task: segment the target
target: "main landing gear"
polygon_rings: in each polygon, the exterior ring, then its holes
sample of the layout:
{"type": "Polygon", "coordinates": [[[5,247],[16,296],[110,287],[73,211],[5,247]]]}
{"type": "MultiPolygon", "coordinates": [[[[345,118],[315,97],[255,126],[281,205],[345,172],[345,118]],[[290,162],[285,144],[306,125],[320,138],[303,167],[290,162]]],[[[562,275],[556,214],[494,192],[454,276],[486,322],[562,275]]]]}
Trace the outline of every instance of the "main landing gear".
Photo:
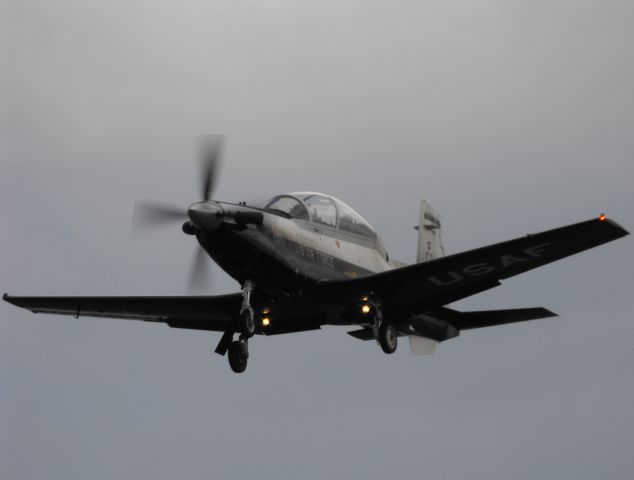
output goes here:
{"type": "Polygon", "coordinates": [[[383,321],[379,327],[378,341],[384,353],[391,354],[395,352],[397,348],[398,338],[396,326],[391,322],[387,321],[383,321]]]}
{"type": "Polygon", "coordinates": [[[228,359],[231,369],[236,373],[243,373],[246,369],[249,355],[248,348],[248,341],[255,333],[256,328],[254,311],[250,303],[254,285],[251,280],[246,280],[243,285],[242,292],[243,301],[236,326],[231,330],[224,333],[215,351],[217,353],[221,355],[228,354],[228,359]],[[240,334],[238,340],[233,340],[235,330],[240,334]]]}
{"type": "Polygon", "coordinates": [[[374,307],[374,318],[372,327],[375,339],[376,339],[384,353],[391,354],[396,351],[398,343],[398,331],[394,323],[383,318],[381,305],[377,303],[374,307]]]}

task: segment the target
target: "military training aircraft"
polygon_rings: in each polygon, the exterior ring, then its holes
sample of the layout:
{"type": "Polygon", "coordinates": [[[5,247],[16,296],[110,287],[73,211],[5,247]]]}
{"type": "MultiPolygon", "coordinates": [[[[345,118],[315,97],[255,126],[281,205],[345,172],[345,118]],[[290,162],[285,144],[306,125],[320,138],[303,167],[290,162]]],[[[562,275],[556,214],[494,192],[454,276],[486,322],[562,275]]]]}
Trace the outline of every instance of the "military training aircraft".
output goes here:
{"type": "Polygon", "coordinates": [[[216,296],[124,296],[66,297],[2,296],[5,301],[38,313],[131,319],[165,323],[171,327],[223,332],[215,353],[228,356],[231,369],[239,373],[247,369],[248,341],[255,335],[271,335],[320,329],[323,325],[346,325],[359,327],[348,334],[362,340],[376,340],[386,354],[396,351],[398,337],[408,336],[413,354],[432,353],[437,343],[456,337],[464,330],[556,316],[545,308],[530,308],[463,312],[448,308],[448,304],[498,286],[502,280],[627,235],[627,231],[604,215],[583,222],[444,257],[439,217],[424,200],[421,205],[417,263],[408,265],[390,259],[382,240],[362,217],[346,204],[330,196],[312,192],[281,194],[259,205],[221,202],[212,199],[222,147],[222,137],[210,136],[203,143],[202,200],[189,206],[188,210],[138,202],[135,211],[135,225],[145,227],[175,220],[181,222],[184,233],[195,236],[199,245],[192,273],[194,283],[202,277],[206,253],[225,271],[241,285],[241,292],[216,296]]]}

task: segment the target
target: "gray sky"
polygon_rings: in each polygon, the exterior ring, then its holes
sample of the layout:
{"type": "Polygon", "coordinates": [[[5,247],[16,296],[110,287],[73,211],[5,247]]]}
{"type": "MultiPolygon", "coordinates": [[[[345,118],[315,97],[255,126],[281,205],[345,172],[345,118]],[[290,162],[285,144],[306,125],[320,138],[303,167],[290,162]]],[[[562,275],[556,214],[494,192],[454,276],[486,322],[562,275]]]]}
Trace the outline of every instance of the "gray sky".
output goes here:
{"type": "MultiPolygon", "coordinates": [[[[235,202],[304,188],[334,194],[353,206],[382,234],[393,258],[414,260],[419,200],[426,197],[444,216],[446,250],[454,252],[593,217],[604,211],[632,231],[634,195],[634,4],[630,1],[450,1],[360,0],[62,1],[5,0],[0,7],[0,209],[0,290],[18,294],[184,294],[193,245],[178,227],[135,238],[130,233],[131,209],[136,198],[154,198],[185,205],[197,199],[194,137],[206,133],[227,134],[226,162],[216,198],[235,202]]],[[[225,360],[212,354],[218,334],[175,330],[140,322],[38,316],[0,304],[0,478],[6,479],[345,478],[535,479],[629,479],[634,469],[634,383],[633,262],[630,237],[507,281],[502,287],[456,305],[464,309],[547,306],[561,318],[470,332],[441,346],[433,357],[412,358],[405,343],[389,358],[375,345],[350,338],[343,328],[252,341],[250,366],[244,375],[232,375],[225,360]]],[[[216,268],[214,292],[232,292],[238,286],[216,268]]]]}

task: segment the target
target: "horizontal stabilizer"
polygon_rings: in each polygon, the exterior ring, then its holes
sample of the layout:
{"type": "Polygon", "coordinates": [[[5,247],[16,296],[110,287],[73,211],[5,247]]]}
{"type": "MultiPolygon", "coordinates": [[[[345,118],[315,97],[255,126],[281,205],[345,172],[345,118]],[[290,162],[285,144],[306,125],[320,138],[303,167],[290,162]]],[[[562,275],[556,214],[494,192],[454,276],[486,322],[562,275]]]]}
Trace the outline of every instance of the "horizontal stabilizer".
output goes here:
{"type": "Polygon", "coordinates": [[[479,328],[532,320],[558,316],[556,314],[544,308],[539,308],[526,308],[502,310],[477,311],[467,312],[461,312],[449,309],[443,309],[443,314],[445,318],[460,330],[479,328]]]}
{"type": "Polygon", "coordinates": [[[374,340],[374,336],[373,331],[371,328],[362,328],[362,329],[346,332],[350,335],[358,339],[366,341],[370,340],[374,340]]]}

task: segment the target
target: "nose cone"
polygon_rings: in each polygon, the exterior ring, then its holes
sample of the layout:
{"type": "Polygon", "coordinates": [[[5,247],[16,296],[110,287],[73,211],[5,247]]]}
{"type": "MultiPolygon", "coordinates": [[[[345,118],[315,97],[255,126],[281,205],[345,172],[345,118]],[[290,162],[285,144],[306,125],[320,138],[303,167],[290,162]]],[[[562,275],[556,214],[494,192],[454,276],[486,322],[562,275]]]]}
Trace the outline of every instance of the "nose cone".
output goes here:
{"type": "Polygon", "coordinates": [[[223,209],[217,202],[209,201],[193,203],[188,210],[188,216],[192,224],[194,224],[198,229],[210,231],[216,230],[222,223],[223,219],[223,209]]]}

